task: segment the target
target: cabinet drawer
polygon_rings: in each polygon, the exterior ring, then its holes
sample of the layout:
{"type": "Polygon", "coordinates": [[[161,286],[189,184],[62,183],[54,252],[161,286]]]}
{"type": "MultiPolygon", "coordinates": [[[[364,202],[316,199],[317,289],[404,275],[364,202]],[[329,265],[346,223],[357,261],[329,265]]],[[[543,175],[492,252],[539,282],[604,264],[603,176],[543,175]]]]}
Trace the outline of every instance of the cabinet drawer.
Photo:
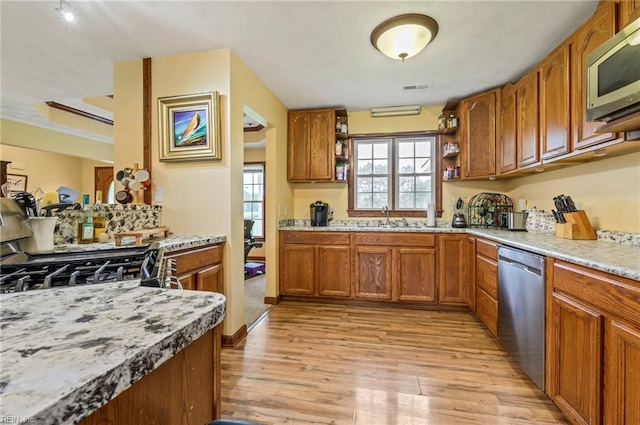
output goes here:
{"type": "Polygon", "coordinates": [[[205,267],[222,262],[223,246],[221,245],[216,245],[203,248],[172,253],[166,255],[166,258],[172,258],[176,260],[176,270],[175,274],[180,275],[205,267]]]}
{"type": "Polygon", "coordinates": [[[325,232],[283,231],[282,239],[284,243],[295,244],[326,245],[332,245],[336,244],[345,245],[350,245],[350,234],[341,232],[325,232]]]}
{"type": "Polygon", "coordinates": [[[600,309],[608,312],[620,318],[625,319],[638,325],[640,324],[640,317],[638,313],[640,309],[640,282],[631,280],[560,261],[555,261],[553,271],[553,291],[570,295],[600,309]]]}
{"type": "Polygon", "coordinates": [[[497,338],[498,330],[498,305],[497,301],[480,288],[477,288],[476,295],[476,313],[478,317],[485,325],[492,334],[497,338]]]}
{"type": "Polygon", "coordinates": [[[404,246],[425,247],[430,247],[435,246],[435,234],[403,233],[399,232],[395,233],[372,232],[370,233],[355,233],[354,238],[356,245],[393,246],[396,247],[404,246]]]}
{"type": "Polygon", "coordinates": [[[476,280],[477,286],[483,290],[489,295],[495,299],[498,299],[497,280],[497,263],[491,259],[480,256],[477,256],[476,261],[476,280]]]}
{"type": "Polygon", "coordinates": [[[496,261],[498,260],[498,245],[497,243],[477,238],[476,249],[477,254],[479,254],[496,261]]]}

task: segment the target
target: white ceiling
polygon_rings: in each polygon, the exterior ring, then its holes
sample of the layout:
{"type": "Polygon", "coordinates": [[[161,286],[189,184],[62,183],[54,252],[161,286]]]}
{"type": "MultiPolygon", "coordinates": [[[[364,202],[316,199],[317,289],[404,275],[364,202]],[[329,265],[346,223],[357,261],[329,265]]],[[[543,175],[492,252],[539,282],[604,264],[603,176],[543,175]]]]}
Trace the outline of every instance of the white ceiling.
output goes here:
{"type": "MultiPolygon", "coordinates": [[[[51,126],[32,109],[33,102],[54,101],[112,94],[112,65],[116,62],[229,47],[289,109],[325,107],[345,107],[349,110],[364,110],[375,107],[415,104],[438,105],[516,80],[567,37],[594,12],[598,0],[474,1],[444,0],[412,1],[70,1],[77,20],[69,25],[55,11],[59,1],[0,1],[1,24],[1,117],[43,126],[51,126]],[[402,13],[422,13],[433,17],[439,24],[438,36],[423,52],[403,63],[386,58],[370,45],[370,32],[382,21],[402,13]],[[410,92],[402,90],[403,85],[430,84],[430,89],[410,92]]],[[[57,126],[59,130],[77,134],[73,129],[57,126]]],[[[108,141],[101,137],[83,134],[97,140],[108,141]]]]}

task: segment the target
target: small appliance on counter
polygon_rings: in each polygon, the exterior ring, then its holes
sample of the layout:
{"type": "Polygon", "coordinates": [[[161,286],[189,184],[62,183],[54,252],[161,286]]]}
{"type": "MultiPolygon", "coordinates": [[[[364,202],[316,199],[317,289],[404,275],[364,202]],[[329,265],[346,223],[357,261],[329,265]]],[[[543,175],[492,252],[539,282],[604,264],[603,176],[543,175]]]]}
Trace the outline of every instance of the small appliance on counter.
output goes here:
{"type": "Polygon", "coordinates": [[[464,202],[463,202],[462,198],[458,198],[456,205],[456,211],[453,215],[451,226],[454,228],[466,228],[467,226],[466,220],[463,211],[464,202]]]}
{"type": "Polygon", "coordinates": [[[513,213],[513,201],[507,196],[502,194],[482,192],[473,196],[469,201],[468,206],[468,217],[470,227],[480,227],[487,228],[489,227],[498,228],[502,227],[501,220],[503,213],[513,213]]]}
{"type": "Polygon", "coordinates": [[[499,214],[499,218],[500,228],[508,230],[517,231],[526,231],[526,224],[527,220],[528,212],[504,212],[499,214]]]}
{"type": "Polygon", "coordinates": [[[310,214],[311,226],[327,226],[329,219],[329,204],[321,201],[316,201],[310,205],[310,214]]]}

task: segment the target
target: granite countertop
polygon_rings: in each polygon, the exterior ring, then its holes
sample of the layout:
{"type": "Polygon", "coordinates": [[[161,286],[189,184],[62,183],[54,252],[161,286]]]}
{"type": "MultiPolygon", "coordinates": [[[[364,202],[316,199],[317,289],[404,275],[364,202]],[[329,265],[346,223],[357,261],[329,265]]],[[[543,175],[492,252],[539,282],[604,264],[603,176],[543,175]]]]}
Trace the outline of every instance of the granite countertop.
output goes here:
{"type": "Polygon", "coordinates": [[[351,225],[317,227],[297,225],[280,227],[279,230],[288,231],[323,231],[327,232],[344,231],[371,232],[414,232],[437,233],[468,233],[496,241],[502,244],[507,245],[569,262],[635,280],[640,281],[640,247],[601,240],[572,240],[557,238],[553,235],[538,233],[492,229],[437,227],[376,227],[351,225]]]}
{"type": "Polygon", "coordinates": [[[222,322],[225,315],[225,296],[211,292],[187,291],[140,287],[138,280],[1,295],[2,308],[0,314],[0,420],[10,418],[11,423],[72,424],[89,415],[156,368],[182,349],[222,322]]]}
{"type": "MultiPolygon", "coordinates": [[[[157,241],[165,250],[165,252],[173,252],[205,245],[222,243],[226,242],[226,236],[208,236],[186,235],[171,235],[167,237],[155,237],[143,239],[141,244],[146,245],[157,241]]],[[[84,250],[93,250],[118,248],[113,241],[102,243],[78,244],[59,244],[54,247],[54,252],[64,252],[84,250]]],[[[121,247],[130,247],[135,246],[135,237],[123,237],[121,247]]]]}

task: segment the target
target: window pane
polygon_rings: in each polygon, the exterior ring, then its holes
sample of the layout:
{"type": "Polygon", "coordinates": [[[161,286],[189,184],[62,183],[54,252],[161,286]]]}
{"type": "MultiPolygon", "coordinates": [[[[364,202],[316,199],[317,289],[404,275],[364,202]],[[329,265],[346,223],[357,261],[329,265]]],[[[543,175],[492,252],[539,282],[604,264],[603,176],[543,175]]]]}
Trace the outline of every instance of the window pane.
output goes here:
{"type": "Polygon", "coordinates": [[[244,185],[251,184],[252,182],[252,173],[244,173],[243,182],[244,185]]]}
{"type": "Polygon", "coordinates": [[[416,176],[416,181],[415,190],[418,191],[423,191],[423,192],[427,191],[431,192],[431,177],[429,176],[418,176],[417,178],[416,176]]]}
{"type": "Polygon", "coordinates": [[[253,173],[254,175],[254,183],[256,184],[263,185],[263,178],[264,174],[261,172],[259,173],[253,173]]]}
{"type": "Polygon", "coordinates": [[[399,150],[399,157],[402,158],[413,157],[414,155],[414,146],[413,142],[408,143],[406,142],[401,142],[398,144],[399,150]]]}
{"type": "Polygon", "coordinates": [[[373,208],[381,210],[384,206],[388,206],[388,194],[386,193],[374,193],[373,196],[373,208]]]}
{"type": "Polygon", "coordinates": [[[414,192],[415,190],[415,178],[413,177],[400,177],[399,180],[399,190],[401,193],[406,192],[414,192]]]}
{"type": "Polygon", "coordinates": [[[388,144],[384,143],[386,144],[375,144],[373,147],[374,156],[372,157],[380,159],[384,158],[388,158],[388,144]]]}
{"type": "Polygon", "coordinates": [[[252,209],[251,203],[244,203],[244,209],[243,207],[244,213],[244,219],[251,219],[251,215],[252,209]]]}
{"type": "Polygon", "coordinates": [[[373,148],[371,144],[362,143],[358,143],[358,147],[357,154],[358,158],[372,158],[372,150],[373,148]]]}
{"type": "Polygon", "coordinates": [[[253,203],[253,218],[256,219],[261,219],[262,217],[262,203],[253,203]]]}
{"type": "Polygon", "coordinates": [[[263,227],[263,223],[262,220],[255,220],[254,225],[251,232],[252,236],[257,237],[262,237],[264,236],[262,232],[263,227]]]}
{"type": "Polygon", "coordinates": [[[373,170],[373,162],[370,160],[358,160],[358,168],[357,173],[360,174],[372,174],[373,170]]]}
{"type": "Polygon", "coordinates": [[[374,160],[373,167],[374,174],[386,174],[389,172],[388,169],[388,160],[374,160]]]}
{"type": "Polygon", "coordinates": [[[386,193],[389,191],[388,184],[388,178],[384,177],[376,177],[372,179],[373,187],[373,191],[376,192],[382,192],[386,193]]]}
{"type": "Polygon", "coordinates": [[[431,156],[431,142],[416,142],[415,145],[415,156],[418,157],[427,157],[431,156]]]}
{"type": "Polygon", "coordinates": [[[415,159],[412,158],[408,159],[400,159],[399,162],[399,173],[404,174],[414,173],[414,160],[415,159]]]}
{"type": "Polygon", "coordinates": [[[410,193],[400,193],[399,200],[399,208],[405,209],[414,208],[415,208],[414,201],[414,193],[412,192],[410,193]]]}
{"type": "Polygon", "coordinates": [[[357,178],[357,192],[371,192],[373,188],[372,183],[372,178],[368,177],[361,177],[357,178]]]}
{"type": "Polygon", "coordinates": [[[427,173],[431,172],[431,158],[416,158],[416,162],[417,168],[415,172],[418,173],[427,173]]]}
{"type": "Polygon", "coordinates": [[[415,195],[415,208],[426,209],[428,205],[431,201],[431,192],[417,192],[415,195]]]}
{"type": "Polygon", "coordinates": [[[372,207],[372,194],[370,193],[358,193],[357,198],[357,203],[356,208],[363,209],[371,209],[372,207]]]}
{"type": "Polygon", "coordinates": [[[259,185],[255,186],[254,185],[253,200],[256,201],[262,201],[263,199],[263,186],[259,185]]]}

